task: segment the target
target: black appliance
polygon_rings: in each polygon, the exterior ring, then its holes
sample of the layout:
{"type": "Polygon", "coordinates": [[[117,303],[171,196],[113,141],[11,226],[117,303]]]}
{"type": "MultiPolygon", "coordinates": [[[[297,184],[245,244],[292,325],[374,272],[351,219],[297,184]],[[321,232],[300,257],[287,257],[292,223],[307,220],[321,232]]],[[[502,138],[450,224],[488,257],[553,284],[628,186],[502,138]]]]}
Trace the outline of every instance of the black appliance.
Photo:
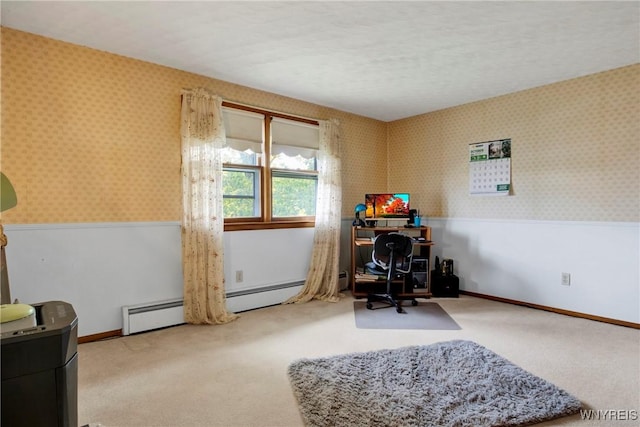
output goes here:
{"type": "Polygon", "coordinates": [[[77,317],[72,305],[60,300],[31,305],[35,308],[37,322],[35,327],[2,333],[0,337],[1,369],[1,426],[78,427],[77,398],[78,368],[77,341],[77,317]]]}

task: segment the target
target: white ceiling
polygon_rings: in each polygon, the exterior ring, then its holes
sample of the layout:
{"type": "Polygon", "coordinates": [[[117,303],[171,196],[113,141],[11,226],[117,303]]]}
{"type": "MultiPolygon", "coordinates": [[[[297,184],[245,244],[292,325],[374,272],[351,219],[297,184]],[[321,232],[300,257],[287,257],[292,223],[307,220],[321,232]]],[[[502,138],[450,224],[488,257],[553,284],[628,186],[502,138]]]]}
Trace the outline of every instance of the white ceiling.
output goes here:
{"type": "Polygon", "coordinates": [[[4,26],[195,73],[385,121],[394,120],[640,62],[640,1],[501,2],[413,1],[372,2],[368,1],[327,2],[165,1],[122,2],[106,1],[37,2],[2,0],[1,21],[4,26]]]}

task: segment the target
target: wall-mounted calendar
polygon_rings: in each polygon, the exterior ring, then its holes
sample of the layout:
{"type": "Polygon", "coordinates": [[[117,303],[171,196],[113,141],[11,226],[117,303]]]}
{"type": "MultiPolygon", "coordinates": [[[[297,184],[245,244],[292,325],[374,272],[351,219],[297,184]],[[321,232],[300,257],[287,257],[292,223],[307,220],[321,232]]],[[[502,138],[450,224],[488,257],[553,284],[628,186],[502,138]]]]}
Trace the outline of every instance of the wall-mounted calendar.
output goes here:
{"type": "Polygon", "coordinates": [[[469,187],[471,195],[508,195],[511,187],[511,171],[510,167],[511,157],[511,139],[497,140],[471,144],[469,146],[469,187]]]}

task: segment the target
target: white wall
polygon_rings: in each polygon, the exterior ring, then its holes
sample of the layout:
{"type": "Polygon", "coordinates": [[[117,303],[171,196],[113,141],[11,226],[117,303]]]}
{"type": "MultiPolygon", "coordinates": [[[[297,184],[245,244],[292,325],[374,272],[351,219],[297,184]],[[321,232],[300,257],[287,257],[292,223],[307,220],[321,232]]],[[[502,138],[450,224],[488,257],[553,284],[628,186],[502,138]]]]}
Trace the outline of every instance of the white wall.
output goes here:
{"type": "Polygon", "coordinates": [[[498,220],[430,218],[427,225],[432,226],[432,238],[435,243],[434,256],[454,259],[454,271],[460,278],[460,287],[464,290],[603,317],[631,322],[640,323],[640,228],[638,223],[498,220]],[[571,274],[571,286],[561,286],[561,275],[564,271],[571,274]]]}
{"type": "MultiPolygon", "coordinates": [[[[433,229],[434,256],[451,258],[464,290],[625,321],[640,323],[640,228],[638,223],[603,223],[429,218],[427,222],[433,229]],[[560,284],[561,272],[571,273],[571,285],[567,287],[560,284]]],[[[72,304],[79,317],[79,336],[85,336],[122,328],[121,306],[182,297],[180,226],[176,222],[163,223],[52,224],[40,225],[6,225],[5,232],[8,237],[7,258],[12,297],[28,304],[60,299],[72,304]]],[[[308,269],[313,239],[313,228],[227,232],[224,237],[226,290],[232,292],[304,280],[308,269]],[[236,270],[243,270],[243,283],[235,283],[236,270]]],[[[350,219],[344,219],[342,226],[341,265],[348,270],[349,255],[350,219]]]]}
{"type": "MultiPolygon", "coordinates": [[[[6,225],[4,231],[10,241],[6,249],[12,299],[31,304],[53,300],[62,300],[72,304],[79,318],[79,337],[123,328],[121,306],[178,298],[182,296],[181,242],[180,224],[176,222],[157,223],[126,223],[6,225]]],[[[231,232],[225,233],[225,280],[228,291],[240,290],[304,280],[309,264],[313,238],[313,228],[297,229],[231,232]],[[235,270],[243,270],[243,283],[235,283],[235,270]]]]}

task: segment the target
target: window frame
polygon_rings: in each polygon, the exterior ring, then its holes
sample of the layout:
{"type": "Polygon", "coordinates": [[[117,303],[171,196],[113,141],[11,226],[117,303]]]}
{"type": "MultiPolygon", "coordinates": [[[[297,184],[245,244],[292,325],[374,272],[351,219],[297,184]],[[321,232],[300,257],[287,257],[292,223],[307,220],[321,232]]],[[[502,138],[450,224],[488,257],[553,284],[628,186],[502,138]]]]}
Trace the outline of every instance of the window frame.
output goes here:
{"type": "Polygon", "coordinates": [[[316,178],[320,171],[294,171],[286,169],[271,169],[270,165],[271,159],[271,122],[275,117],[318,126],[320,122],[316,120],[299,117],[227,101],[223,101],[222,106],[229,108],[247,111],[264,115],[264,137],[262,155],[257,165],[241,165],[223,164],[223,169],[259,169],[261,217],[229,218],[224,218],[224,231],[250,230],[315,227],[315,216],[295,217],[279,217],[274,219],[272,215],[272,188],[273,170],[302,175],[315,174],[316,178]]]}
{"type": "MultiPolygon", "coordinates": [[[[254,184],[254,205],[261,205],[262,201],[262,193],[261,195],[262,182],[264,179],[264,171],[261,165],[231,164],[227,164],[223,167],[223,171],[241,172],[246,171],[250,171],[255,174],[254,184]],[[257,186],[255,181],[258,181],[257,186]]],[[[225,223],[242,222],[259,222],[261,217],[242,217],[240,218],[225,218],[225,223]]],[[[246,197],[228,196],[231,198],[244,198],[246,197]]]]}

